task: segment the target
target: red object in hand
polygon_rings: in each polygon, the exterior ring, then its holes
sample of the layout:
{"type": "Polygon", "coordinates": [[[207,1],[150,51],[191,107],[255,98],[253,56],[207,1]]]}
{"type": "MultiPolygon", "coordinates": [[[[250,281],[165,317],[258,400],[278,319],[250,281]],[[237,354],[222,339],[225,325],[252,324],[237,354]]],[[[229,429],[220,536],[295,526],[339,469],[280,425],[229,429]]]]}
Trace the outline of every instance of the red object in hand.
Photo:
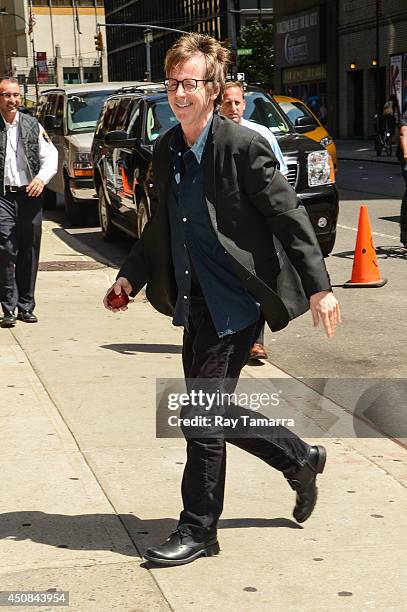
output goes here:
{"type": "Polygon", "coordinates": [[[108,292],[107,299],[108,305],[112,308],[120,308],[126,306],[129,302],[129,298],[126,292],[122,290],[118,295],[115,292],[113,287],[109,293],[108,292]]]}

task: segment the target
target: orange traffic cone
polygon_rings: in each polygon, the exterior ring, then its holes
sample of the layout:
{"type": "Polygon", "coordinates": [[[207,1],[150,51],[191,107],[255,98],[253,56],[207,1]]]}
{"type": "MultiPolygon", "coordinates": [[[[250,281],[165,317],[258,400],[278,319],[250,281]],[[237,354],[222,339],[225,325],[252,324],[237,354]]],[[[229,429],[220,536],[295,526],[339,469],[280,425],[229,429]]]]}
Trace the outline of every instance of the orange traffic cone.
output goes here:
{"type": "Polygon", "coordinates": [[[344,284],[343,286],[348,288],[353,287],[380,287],[387,283],[387,279],[381,278],[373,242],[367,206],[362,204],[360,211],[357,236],[354,257],[351,280],[344,284]]]}

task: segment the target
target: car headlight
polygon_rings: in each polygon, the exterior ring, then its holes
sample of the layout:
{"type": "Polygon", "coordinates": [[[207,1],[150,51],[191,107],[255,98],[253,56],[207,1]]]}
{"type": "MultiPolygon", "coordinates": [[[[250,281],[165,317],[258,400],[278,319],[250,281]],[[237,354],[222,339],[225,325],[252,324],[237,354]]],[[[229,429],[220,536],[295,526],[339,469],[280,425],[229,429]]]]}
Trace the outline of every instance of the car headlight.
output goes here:
{"type": "Polygon", "coordinates": [[[308,174],[308,184],[310,187],[315,186],[330,184],[335,182],[335,176],[333,163],[330,154],[326,151],[316,151],[308,154],[308,162],[307,166],[308,174]]]}
{"type": "Polygon", "coordinates": [[[93,176],[93,165],[90,152],[76,152],[73,161],[71,165],[71,175],[75,177],[88,177],[88,178],[93,176]]]}
{"type": "Polygon", "coordinates": [[[321,139],[320,144],[325,148],[326,148],[333,143],[333,139],[330,137],[328,136],[321,139]]]}
{"type": "Polygon", "coordinates": [[[83,163],[90,163],[91,161],[91,156],[90,152],[77,152],[75,157],[76,161],[76,162],[83,163]]]}

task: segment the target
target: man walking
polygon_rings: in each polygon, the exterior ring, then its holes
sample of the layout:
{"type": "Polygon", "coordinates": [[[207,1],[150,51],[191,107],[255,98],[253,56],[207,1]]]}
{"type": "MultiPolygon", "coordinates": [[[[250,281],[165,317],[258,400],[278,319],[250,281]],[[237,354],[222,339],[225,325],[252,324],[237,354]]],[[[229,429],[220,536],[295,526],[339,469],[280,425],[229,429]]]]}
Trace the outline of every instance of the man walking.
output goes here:
{"type": "MultiPolygon", "coordinates": [[[[282,329],[293,318],[310,308],[315,326],[321,320],[328,336],[332,336],[340,319],[339,305],[333,295],[325,265],[306,211],[298,203],[295,192],[277,169],[277,162],[268,144],[260,135],[214,113],[222,95],[229,54],[214,38],[192,32],[181,37],[166,54],[165,82],[170,106],[180,123],[157,140],[153,163],[156,202],[155,213],[121,269],[112,290],[135,296],[146,283],[146,296],[158,311],[173,316],[173,324],[184,326],[183,365],[188,391],[215,381],[221,392],[233,393],[242,368],[247,362],[261,312],[272,330],[282,329]]],[[[206,435],[187,437],[187,457],[182,484],[183,507],[177,528],[162,545],[149,548],[143,556],[157,565],[181,565],[218,552],[217,525],[223,506],[227,440],[281,471],[296,492],[295,519],[301,523],[310,516],[317,501],[316,476],[324,470],[326,454],[323,446],[310,446],[283,427],[276,427],[258,437],[230,438],[218,429],[206,435]]],[[[105,306],[111,310],[107,297],[103,298],[105,306]]]]}
{"type": "Polygon", "coordinates": [[[28,324],[38,322],[34,311],[35,306],[34,292],[39,260],[42,218],[42,200],[41,196],[44,186],[57,172],[58,154],[42,127],[34,117],[19,112],[21,98],[18,81],[12,78],[0,80],[0,298],[3,314],[0,326],[4,328],[13,327],[16,322],[15,309],[19,310],[17,317],[28,324]]]}
{"type": "MultiPolygon", "coordinates": [[[[288,174],[288,169],[282,152],[275,136],[267,127],[254,122],[246,120],[243,116],[246,108],[246,102],[244,96],[244,84],[240,81],[229,81],[225,84],[220,111],[224,116],[247,128],[252,129],[262,135],[268,142],[279,164],[279,170],[286,178],[288,174]]],[[[264,320],[260,317],[259,324],[259,332],[251,349],[250,356],[250,360],[256,360],[267,359],[268,357],[264,344],[264,320]]]]}

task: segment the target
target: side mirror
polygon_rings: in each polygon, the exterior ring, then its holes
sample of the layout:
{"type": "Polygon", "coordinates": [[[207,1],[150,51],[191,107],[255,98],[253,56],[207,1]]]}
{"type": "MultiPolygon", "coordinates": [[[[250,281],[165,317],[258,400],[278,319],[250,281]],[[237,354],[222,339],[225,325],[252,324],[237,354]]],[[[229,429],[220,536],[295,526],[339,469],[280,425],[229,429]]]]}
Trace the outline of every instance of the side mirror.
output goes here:
{"type": "Polygon", "coordinates": [[[318,127],[318,124],[312,117],[308,116],[302,116],[297,118],[295,121],[295,128],[299,133],[303,133],[309,131],[310,131],[318,127]]]}
{"type": "Polygon", "coordinates": [[[62,122],[54,115],[46,115],[44,119],[44,127],[46,131],[61,131],[62,129],[62,122]]]}
{"type": "Polygon", "coordinates": [[[104,143],[107,147],[116,148],[131,148],[135,146],[138,140],[134,138],[129,138],[127,133],[122,130],[115,130],[107,133],[104,139],[104,143]]]}

